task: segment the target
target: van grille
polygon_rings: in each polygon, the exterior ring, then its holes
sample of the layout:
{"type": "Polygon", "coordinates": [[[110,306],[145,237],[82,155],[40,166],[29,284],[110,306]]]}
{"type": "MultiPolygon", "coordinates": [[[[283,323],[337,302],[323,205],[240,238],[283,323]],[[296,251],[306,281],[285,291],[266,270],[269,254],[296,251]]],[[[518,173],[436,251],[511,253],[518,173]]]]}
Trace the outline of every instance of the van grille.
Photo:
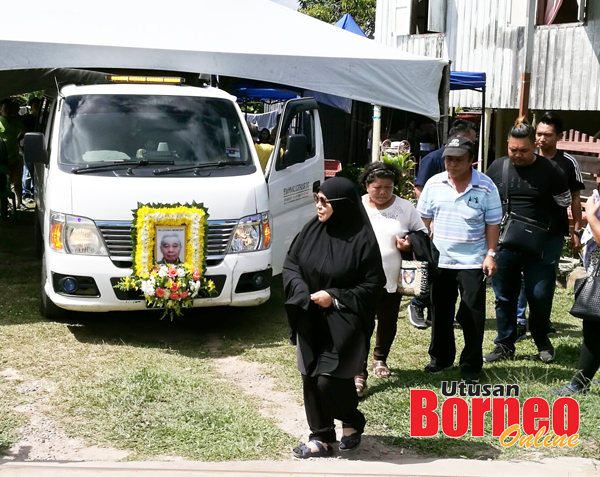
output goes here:
{"type": "MultiPolygon", "coordinates": [[[[132,223],[125,221],[97,221],[96,224],[102,235],[107,248],[110,259],[118,266],[123,268],[127,268],[131,267],[132,261],[132,248],[131,235],[132,223]]],[[[237,221],[208,221],[209,230],[207,244],[207,251],[206,258],[207,266],[214,266],[219,264],[223,259],[228,247],[232,233],[237,225],[237,221]]]]}

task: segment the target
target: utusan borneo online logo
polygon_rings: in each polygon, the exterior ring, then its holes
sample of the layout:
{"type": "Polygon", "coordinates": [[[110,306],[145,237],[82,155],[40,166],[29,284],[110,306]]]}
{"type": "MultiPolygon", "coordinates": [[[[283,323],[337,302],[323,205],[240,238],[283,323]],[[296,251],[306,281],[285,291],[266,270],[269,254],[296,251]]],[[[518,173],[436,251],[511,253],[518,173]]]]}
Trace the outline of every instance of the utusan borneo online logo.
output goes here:
{"type": "Polygon", "coordinates": [[[468,384],[454,381],[442,381],[441,393],[445,398],[441,404],[436,391],[425,389],[410,389],[410,437],[429,437],[436,436],[440,430],[445,436],[457,438],[467,435],[474,437],[483,437],[486,424],[491,422],[492,435],[499,438],[500,445],[504,447],[519,446],[526,448],[574,447],[579,444],[580,411],[578,402],[570,397],[559,397],[551,406],[545,398],[532,397],[525,400],[522,405],[518,399],[520,391],[519,385],[468,384]]]}

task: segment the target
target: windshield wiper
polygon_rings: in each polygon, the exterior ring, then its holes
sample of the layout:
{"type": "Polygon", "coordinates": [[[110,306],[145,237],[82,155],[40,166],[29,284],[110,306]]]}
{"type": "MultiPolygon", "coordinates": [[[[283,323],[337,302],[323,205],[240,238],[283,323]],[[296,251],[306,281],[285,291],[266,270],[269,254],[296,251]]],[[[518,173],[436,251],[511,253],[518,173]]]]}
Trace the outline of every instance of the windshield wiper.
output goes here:
{"type": "Polygon", "coordinates": [[[156,161],[141,160],[139,161],[114,161],[107,164],[106,163],[99,165],[92,166],[88,165],[74,169],[71,172],[75,174],[79,174],[109,169],[113,169],[119,166],[136,167],[152,165],[173,165],[175,161],[164,161],[166,160],[156,161]]]}
{"type": "Polygon", "coordinates": [[[167,168],[162,170],[157,170],[153,172],[153,175],[162,175],[171,174],[184,171],[208,168],[218,168],[228,166],[247,166],[248,164],[244,162],[234,161],[217,161],[219,162],[214,162],[202,164],[198,164],[193,166],[184,166],[171,169],[167,168]]]}

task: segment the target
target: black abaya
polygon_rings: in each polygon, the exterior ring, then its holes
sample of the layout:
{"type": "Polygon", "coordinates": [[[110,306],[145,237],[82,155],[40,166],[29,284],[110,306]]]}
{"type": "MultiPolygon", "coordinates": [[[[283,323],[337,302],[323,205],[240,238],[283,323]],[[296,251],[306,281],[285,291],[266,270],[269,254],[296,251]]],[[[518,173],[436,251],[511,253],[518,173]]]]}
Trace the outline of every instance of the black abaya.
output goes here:
{"type": "Polygon", "coordinates": [[[334,214],[323,224],[316,217],[308,222],[292,243],[283,267],[283,277],[286,296],[286,308],[291,331],[291,338],[298,346],[298,370],[305,376],[327,375],[338,378],[351,378],[360,373],[368,351],[368,343],[374,327],[375,304],[386,282],[378,244],[359,196],[351,181],[341,178],[332,178],[324,183],[320,190],[328,199],[345,199],[331,202],[334,214]],[[335,305],[324,309],[310,301],[310,295],[322,289],[334,299],[335,305]]]}

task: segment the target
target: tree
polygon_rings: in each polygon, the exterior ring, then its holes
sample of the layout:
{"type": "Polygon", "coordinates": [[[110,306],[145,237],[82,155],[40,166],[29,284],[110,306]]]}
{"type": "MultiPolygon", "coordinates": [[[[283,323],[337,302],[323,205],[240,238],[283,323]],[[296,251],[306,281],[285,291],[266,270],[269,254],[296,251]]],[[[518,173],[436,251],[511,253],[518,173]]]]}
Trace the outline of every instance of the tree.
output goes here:
{"type": "Polygon", "coordinates": [[[345,13],[349,13],[355,20],[369,38],[373,37],[375,26],[375,20],[376,0],[299,0],[299,11],[303,13],[326,22],[332,24],[341,18],[345,13]]]}

